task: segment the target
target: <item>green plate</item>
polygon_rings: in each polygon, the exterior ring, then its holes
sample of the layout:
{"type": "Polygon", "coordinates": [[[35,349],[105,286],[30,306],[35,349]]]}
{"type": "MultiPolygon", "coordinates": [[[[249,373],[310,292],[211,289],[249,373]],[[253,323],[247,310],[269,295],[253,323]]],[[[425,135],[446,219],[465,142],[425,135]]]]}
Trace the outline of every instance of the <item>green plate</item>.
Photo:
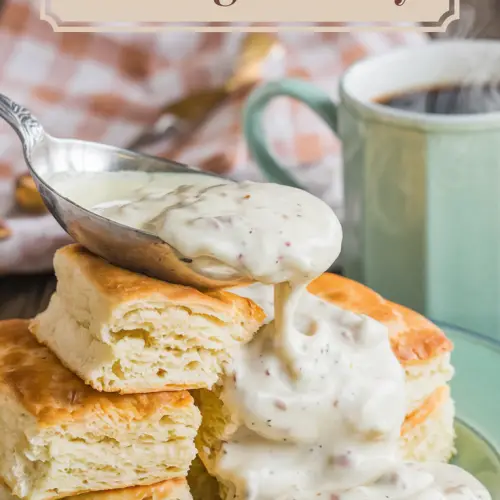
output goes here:
{"type": "Polygon", "coordinates": [[[440,326],[454,343],[453,364],[457,370],[452,385],[452,392],[457,406],[457,447],[458,453],[453,462],[472,473],[488,488],[494,500],[500,500],[500,342],[481,335],[449,325],[440,323],[440,326]]]}

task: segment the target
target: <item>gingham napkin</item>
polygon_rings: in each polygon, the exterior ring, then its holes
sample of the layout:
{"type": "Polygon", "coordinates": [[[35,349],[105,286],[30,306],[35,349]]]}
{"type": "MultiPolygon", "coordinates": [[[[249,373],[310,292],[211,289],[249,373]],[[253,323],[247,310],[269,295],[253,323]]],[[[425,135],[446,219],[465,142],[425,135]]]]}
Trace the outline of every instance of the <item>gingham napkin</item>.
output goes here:
{"type": "MultiPolygon", "coordinates": [[[[28,0],[7,0],[0,17],[0,91],[31,109],[51,135],[98,141],[125,148],[154,123],[162,108],[198,90],[222,85],[230,74],[246,33],[213,33],[171,32],[139,34],[54,33],[49,25],[39,20],[38,5],[28,0]]],[[[0,122],[0,274],[50,270],[53,252],[69,240],[49,214],[39,213],[37,205],[15,196],[19,176],[26,172],[19,142],[13,131],[4,122],[0,122]]],[[[415,32],[373,33],[361,32],[353,33],[284,32],[278,36],[281,49],[263,65],[262,80],[292,75],[312,80],[336,98],[339,75],[355,60],[400,46],[425,43],[426,37],[415,32]]],[[[342,179],[340,165],[340,146],[322,122],[304,107],[290,100],[279,99],[270,106],[265,125],[271,146],[309,188],[337,209],[342,207],[342,179]]],[[[242,99],[233,99],[215,112],[174,159],[239,179],[263,179],[249,156],[241,131],[242,99]]],[[[161,140],[149,150],[160,155],[167,153],[161,140]]]]}

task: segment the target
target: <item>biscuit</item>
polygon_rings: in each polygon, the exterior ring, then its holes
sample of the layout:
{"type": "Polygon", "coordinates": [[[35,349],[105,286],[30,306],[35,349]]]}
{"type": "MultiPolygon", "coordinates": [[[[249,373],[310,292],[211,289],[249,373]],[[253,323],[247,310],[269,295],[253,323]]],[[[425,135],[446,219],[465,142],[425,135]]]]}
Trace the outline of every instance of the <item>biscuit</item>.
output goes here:
{"type": "MultiPolygon", "coordinates": [[[[408,415],[402,427],[400,442],[401,455],[404,460],[420,462],[429,461],[447,462],[455,452],[454,441],[455,437],[453,424],[454,418],[454,404],[447,385],[439,388],[416,409],[408,415]]],[[[197,457],[192,464],[188,476],[188,480],[192,495],[194,500],[221,500],[218,480],[208,473],[201,459],[197,457]]],[[[220,411],[217,400],[212,399],[212,404],[215,404],[214,411],[220,411]]],[[[201,452],[207,454],[208,449],[201,452]]],[[[209,391],[199,391],[204,393],[209,391]]]]}
{"type": "Polygon", "coordinates": [[[0,241],[6,240],[12,236],[12,232],[10,228],[7,225],[4,220],[0,219],[0,241]]]}
{"type": "Polygon", "coordinates": [[[86,492],[152,484],[172,478],[185,476],[196,453],[194,441],[201,418],[190,394],[186,391],[123,396],[95,391],[62,365],[48,349],[38,343],[28,330],[28,322],[23,320],[0,321],[0,477],[17,497],[33,500],[55,499],[86,492]]]}
{"type": "MultiPolygon", "coordinates": [[[[387,326],[393,352],[403,366],[406,376],[408,403],[408,413],[416,408],[439,387],[447,384],[453,376],[454,371],[450,361],[450,355],[453,345],[441,329],[421,315],[409,309],[386,300],[374,291],[359,283],[337,275],[326,273],[311,283],[309,291],[325,300],[354,313],[367,315],[387,326]]],[[[272,287],[257,284],[248,287],[231,289],[232,292],[250,298],[259,303],[268,316],[266,322],[273,318],[273,298],[272,287]]]]}
{"type": "MultiPolygon", "coordinates": [[[[401,455],[405,460],[421,462],[426,461],[434,461],[447,462],[455,452],[454,443],[455,436],[454,429],[454,404],[448,386],[443,386],[437,389],[416,408],[407,415],[401,429],[400,445],[401,455]]],[[[203,464],[209,471],[213,471],[216,459],[223,442],[228,441],[235,434],[239,427],[239,423],[217,395],[217,391],[200,390],[192,392],[202,412],[203,420],[196,442],[200,459],[203,464]]],[[[195,500],[201,497],[202,488],[210,482],[200,465],[192,468],[190,472],[190,482],[195,500]]],[[[212,492],[211,498],[215,496],[212,492]]]]}
{"type": "Polygon", "coordinates": [[[200,458],[196,457],[192,464],[188,474],[187,479],[193,500],[220,500],[219,487],[219,483],[217,479],[209,474],[200,458]]]}
{"type": "Polygon", "coordinates": [[[386,300],[374,291],[355,281],[333,274],[324,274],[312,283],[308,290],[320,297],[344,309],[369,316],[385,325],[388,329],[392,350],[405,370],[406,378],[406,389],[408,401],[408,413],[416,408],[437,389],[446,384],[452,379],[454,371],[449,357],[453,347],[452,343],[438,326],[416,312],[405,307],[386,300]]]}
{"type": "MultiPolygon", "coordinates": [[[[130,487],[121,489],[92,492],[65,498],[69,500],[192,500],[191,493],[185,478],[176,478],[151,485],[130,487]]],[[[18,500],[6,485],[0,482],[0,500],[18,500]]]]}
{"type": "Polygon", "coordinates": [[[30,174],[23,174],[17,178],[15,189],[15,198],[17,205],[21,210],[34,214],[46,213],[47,209],[32,177],[30,174]]]}
{"type": "Polygon", "coordinates": [[[335,274],[325,273],[309,285],[309,291],[329,302],[333,303],[344,309],[360,314],[365,314],[380,322],[388,327],[393,350],[398,359],[405,365],[417,364],[435,358],[452,350],[452,344],[441,329],[424,317],[416,312],[387,300],[369,288],[357,282],[335,274]]]}
{"type": "MultiPolygon", "coordinates": [[[[310,292],[344,309],[369,316],[387,326],[393,352],[405,370],[407,401],[406,419],[402,426],[400,444],[402,454],[406,459],[421,461],[428,460],[447,461],[454,452],[454,405],[447,385],[454,373],[450,360],[452,344],[442,330],[421,315],[402,306],[389,302],[370,289],[354,281],[332,274],[325,274],[313,282],[309,288],[310,292]]],[[[229,440],[239,427],[239,421],[219,399],[220,387],[212,391],[202,390],[192,392],[204,418],[196,441],[199,455],[205,466],[210,470],[223,441],[229,440]]],[[[255,284],[244,288],[231,288],[232,292],[251,298],[259,303],[268,315],[267,321],[272,320],[272,288],[255,284]]]]}
{"type": "Polygon", "coordinates": [[[455,437],[454,423],[455,409],[448,385],[437,388],[418,408],[408,414],[402,427],[400,444],[402,455],[405,460],[421,462],[428,461],[448,462],[455,453],[455,437]]]}
{"type": "Polygon", "coordinates": [[[46,311],[37,316],[31,325],[31,330],[40,342],[48,346],[59,358],[61,362],[96,390],[124,394],[211,387],[217,380],[230,350],[239,344],[249,341],[264,319],[264,312],[250,300],[222,291],[201,292],[192,288],[167,283],[116,267],[75,244],[57,251],[54,261],[58,281],[57,289],[46,311]]]}

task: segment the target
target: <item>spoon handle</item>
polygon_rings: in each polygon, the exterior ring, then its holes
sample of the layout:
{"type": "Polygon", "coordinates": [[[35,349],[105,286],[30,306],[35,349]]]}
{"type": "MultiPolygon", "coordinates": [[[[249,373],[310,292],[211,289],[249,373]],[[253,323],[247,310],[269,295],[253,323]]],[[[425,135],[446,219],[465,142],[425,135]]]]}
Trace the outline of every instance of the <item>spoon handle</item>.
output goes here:
{"type": "Polygon", "coordinates": [[[4,119],[14,130],[20,138],[23,147],[24,155],[28,161],[30,158],[32,149],[43,137],[45,133],[43,128],[36,118],[25,108],[4,95],[0,93],[0,117],[4,119]]]}

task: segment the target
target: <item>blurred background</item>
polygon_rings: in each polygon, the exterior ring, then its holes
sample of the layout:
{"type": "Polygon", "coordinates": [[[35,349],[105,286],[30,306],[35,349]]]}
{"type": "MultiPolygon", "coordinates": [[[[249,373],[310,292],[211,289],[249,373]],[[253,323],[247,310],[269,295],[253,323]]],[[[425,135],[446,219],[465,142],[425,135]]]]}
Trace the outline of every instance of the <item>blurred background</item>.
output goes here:
{"type": "MultiPolygon", "coordinates": [[[[461,3],[461,20],[452,24],[445,34],[428,35],[414,31],[331,33],[287,33],[271,34],[220,33],[101,34],[79,33],[53,33],[49,25],[39,20],[36,2],[20,0],[0,0],[0,91],[31,109],[51,134],[58,137],[71,137],[102,142],[166,157],[236,179],[262,180],[263,176],[250,155],[242,133],[241,120],[242,108],[249,93],[263,82],[284,77],[301,78],[315,83],[334,100],[338,99],[339,76],[354,62],[401,47],[419,46],[437,38],[500,39],[500,0],[468,0],[461,3]]],[[[7,125],[0,122],[0,317],[30,317],[44,307],[53,289],[52,258],[54,250],[70,241],[45,209],[26,170],[18,139],[7,125]]],[[[273,150],[308,189],[331,205],[342,219],[344,211],[341,146],[328,129],[313,113],[297,102],[280,98],[269,107],[264,125],[273,150]]]]}

